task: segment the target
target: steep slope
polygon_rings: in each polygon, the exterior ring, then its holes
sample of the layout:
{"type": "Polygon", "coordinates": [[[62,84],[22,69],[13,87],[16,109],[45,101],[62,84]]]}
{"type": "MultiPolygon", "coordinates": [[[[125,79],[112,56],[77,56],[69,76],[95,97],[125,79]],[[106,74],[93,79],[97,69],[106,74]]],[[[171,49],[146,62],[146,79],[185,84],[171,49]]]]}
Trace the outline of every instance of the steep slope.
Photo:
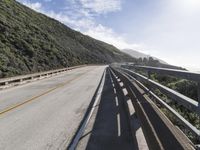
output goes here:
{"type": "Polygon", "coordinates": [[[81,64],[102,63],[106,63],[126,61],[134,61],[135,59],[128,55],[120,51],[113,46],[84,35],[71,29],[59,22],[46,16],[36,12],[22,5],[14,0],[0,0],[0,77],[3,77],[29,73],[75,65],[81,64]]]}
{"type": "Polygon", "coordinates": [[[154,59],[159,61],[160,63],[167,64],[166,62],[162,60],[157,58],[150,55],[148,55],[144,53],[134,50],[130,49],[122,49],[121,51],[126,53],[132,56],[132,57],[139,58],[147,58],[152,57],[154,59]]]}

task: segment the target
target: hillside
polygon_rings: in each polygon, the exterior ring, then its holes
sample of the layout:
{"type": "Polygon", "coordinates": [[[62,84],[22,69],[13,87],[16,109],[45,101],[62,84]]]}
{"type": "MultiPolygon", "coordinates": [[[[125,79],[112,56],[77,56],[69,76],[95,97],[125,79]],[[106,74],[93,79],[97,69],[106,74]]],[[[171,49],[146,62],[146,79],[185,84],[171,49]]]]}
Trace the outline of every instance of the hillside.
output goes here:
{"type": "Polygon", "coordinates": [[[134,61],[135,59],[128,55],[120,51],[113,46],[84,35],[79,32],[73,30],[59,22],[44,15],[36,12],[22,5],[14,0],[1,0],[0,3],[0,77],[4,77],[35,72],[59,68],[75,65],[83,64],[106,63],[128,61],[134,61]]]}
{"type": "Polygon", "coordinates": [[[157,60],[161,63],[164,64],[168,64],[166,62],[162,60],[157,58],[150,55],[148,55],[144,53],[134,50],[130,49],[122,49],[121,51],[126,53],[132,56],[132,57],[139,58],[147,58],[151,57],[156,60],[157,60]]]}

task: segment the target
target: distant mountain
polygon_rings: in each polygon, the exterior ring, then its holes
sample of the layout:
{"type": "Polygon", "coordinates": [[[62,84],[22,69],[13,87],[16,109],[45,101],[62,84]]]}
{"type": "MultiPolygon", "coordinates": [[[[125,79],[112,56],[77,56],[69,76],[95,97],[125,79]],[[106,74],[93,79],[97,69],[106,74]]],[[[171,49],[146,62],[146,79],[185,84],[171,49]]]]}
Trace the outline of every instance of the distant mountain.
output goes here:
{"type": "Polygon", "coordinates": [[[125,49],[121,50],[121,51],[126,53],[137,59],[135,63],[135,64],[140,65],[147,66],[158,67],[165,68],[176,69],[181,70],[185,70],[187,69],[177,66],[176,66],[169,64],[162,60],[155,57],[153,57],[149,55],[143,53],[130,49],[125,49]],[[147,58],[145,59],[138,59],[140,58],[147,58]]]}
{"type": "Polygon", "coordinates": [[[84,64],[106,64],[114,62],[132,61],[136,60],[129,55],[122,52],[115,47],[111,45],[101,41],[95,39],[73,30],[61,23],[40,13],[38,13],[27,7],[19,3],[14,0],[0,0],[0,77],[5,77],[36,72],[47,70],[60,68],[68,66],[84,64]]]}
{"type": "Polygon", "coordinates": [[[166,62],[162,60],[157,58],[150,55],[148,55],[144,53],[134,50],[130,49],[122,49],[121,51],[126,53],[132,56],[132,57],[139,58],[147,58],[152,57],[154,59],[159,61],[160,63],[167,64],[166,62]]]}

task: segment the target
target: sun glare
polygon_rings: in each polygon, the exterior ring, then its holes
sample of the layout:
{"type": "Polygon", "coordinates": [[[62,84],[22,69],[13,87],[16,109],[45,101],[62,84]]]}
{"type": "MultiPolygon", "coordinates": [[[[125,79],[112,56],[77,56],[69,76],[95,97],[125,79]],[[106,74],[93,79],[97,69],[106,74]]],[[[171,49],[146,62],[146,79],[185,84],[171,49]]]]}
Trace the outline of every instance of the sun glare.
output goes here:
{"type": "Polygon", "coordinates": [[[194,13],[198,11],[200,11],[200,0],[177,0],[179,4],[179,6],[181,6],[183,10],[187,12],[194,13]]]}

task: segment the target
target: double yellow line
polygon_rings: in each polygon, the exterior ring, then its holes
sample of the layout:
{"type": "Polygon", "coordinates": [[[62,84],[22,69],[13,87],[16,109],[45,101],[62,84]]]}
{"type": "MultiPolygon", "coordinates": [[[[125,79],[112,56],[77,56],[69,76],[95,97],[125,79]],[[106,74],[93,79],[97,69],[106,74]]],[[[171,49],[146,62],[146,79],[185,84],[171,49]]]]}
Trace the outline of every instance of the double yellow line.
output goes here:
{"type": "Polygon", "coordinates": [[[19,103],[7,108],[2,111],[0,111],[0,115],[5,114],[5,113],[15,109],[19,107],[32,101],[36,100],[36,99],[48,94],[49,93],[57,89],[66,85],[75,80],[79,78],[85,74],[89,72],[86,72],[70,80],[68,80],[61,84],[55,87],[50,89],[39,95],[33,97],[29,99],[24,101],[24,102],[19,103]]]}

